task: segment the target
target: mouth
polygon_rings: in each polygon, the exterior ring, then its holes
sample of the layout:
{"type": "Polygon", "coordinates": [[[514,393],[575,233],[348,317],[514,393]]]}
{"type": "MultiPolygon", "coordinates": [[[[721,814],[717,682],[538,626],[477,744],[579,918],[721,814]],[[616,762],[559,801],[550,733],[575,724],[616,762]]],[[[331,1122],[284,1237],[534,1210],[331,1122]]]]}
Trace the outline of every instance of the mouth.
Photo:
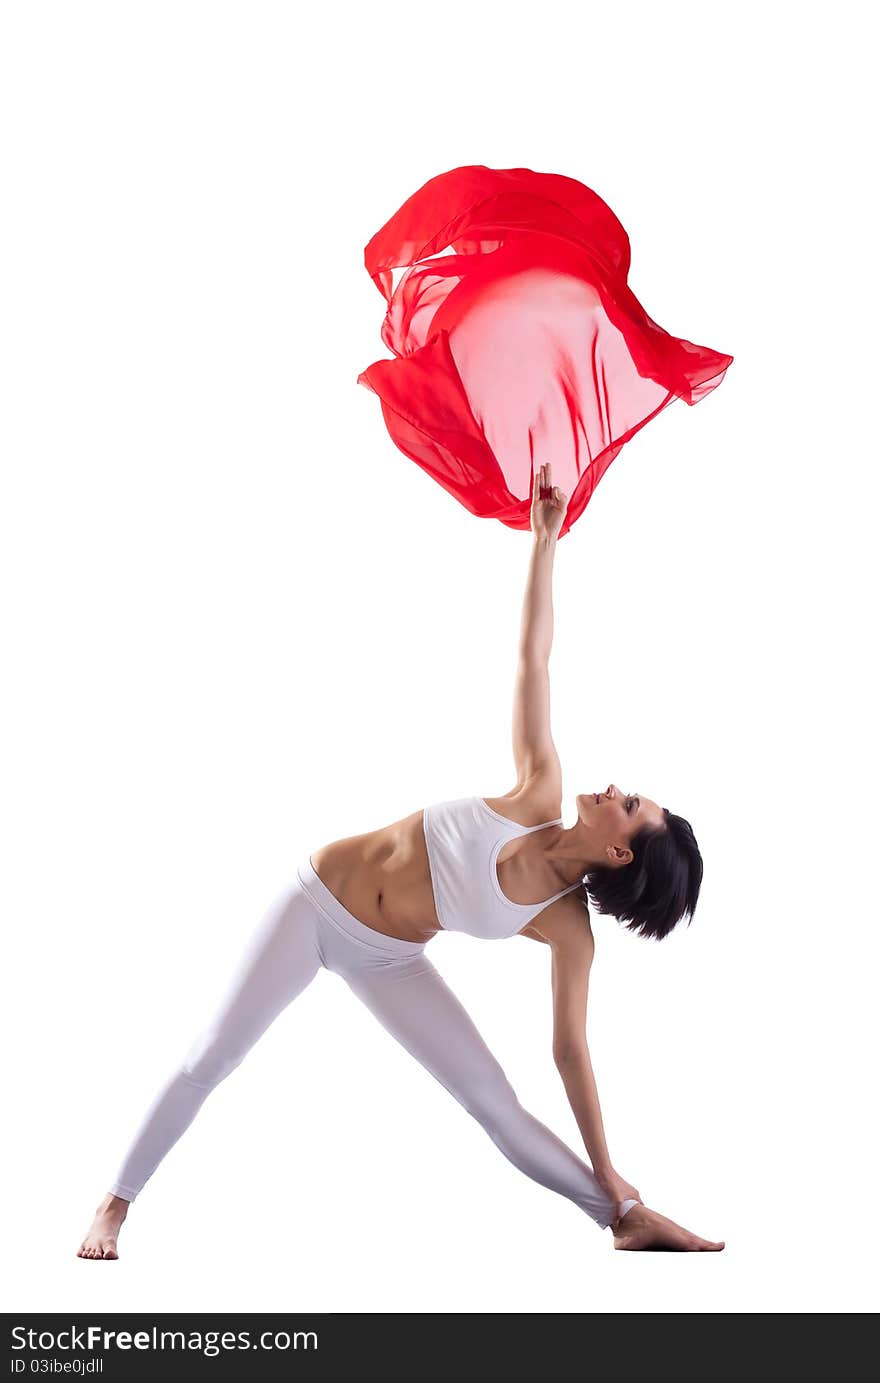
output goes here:
{"type": "Polygon", "coordinates": [[[594,793],[594,799],[596,804],[598,805],[600,800],[600,794],[596,793],[594,793]]]}

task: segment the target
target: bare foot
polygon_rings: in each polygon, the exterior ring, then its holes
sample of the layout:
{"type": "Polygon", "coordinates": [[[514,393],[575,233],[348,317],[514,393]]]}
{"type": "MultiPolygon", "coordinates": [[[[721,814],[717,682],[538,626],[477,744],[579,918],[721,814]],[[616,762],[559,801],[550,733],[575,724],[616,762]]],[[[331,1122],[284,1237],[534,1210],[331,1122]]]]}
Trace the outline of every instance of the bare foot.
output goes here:
{"type": "Polygon", "coordinates": [[[118,1259],[117,1237],[128,1210],[129,1202],[119,1197],[108,1194],[97,1209],[92,1225],[77,1252],[77,1256],[92,1259],[118,1259]]]}
{"type": "Polygon", "coordinates": [[[637,1204],[613,1227],[614,1249],[635,1251],[654,1250],[679,1251],[721,1251],[724,1247],[724,1241],[709,1241],[691,1233],[671,1220],[643,1205],[637,1204]]]}

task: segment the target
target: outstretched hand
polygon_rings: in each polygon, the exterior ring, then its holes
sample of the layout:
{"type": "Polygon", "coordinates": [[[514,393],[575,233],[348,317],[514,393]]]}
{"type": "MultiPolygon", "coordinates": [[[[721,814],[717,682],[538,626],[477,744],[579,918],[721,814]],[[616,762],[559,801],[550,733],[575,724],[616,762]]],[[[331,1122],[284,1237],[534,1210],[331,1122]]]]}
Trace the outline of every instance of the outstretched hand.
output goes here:
{"type": "Polygon", "coordinates": [[[564,520],[568,504],[568,497],[558,487],[552,485],[551,463],[543,463],[533,475],[533,484],[531,514],[531,529],[535,537],[547,539],[556,538],[564,520]]]}
{"type": "Polygon", "coordinates": [[[624,1200],[632,1199],[641,1202],[642,1199],[638,1190],[612,1169],[602,1174],[596,1173],[597,1179],[603,1189],[615,1205],[615,1221],[619,1216],[624,1200]]]}

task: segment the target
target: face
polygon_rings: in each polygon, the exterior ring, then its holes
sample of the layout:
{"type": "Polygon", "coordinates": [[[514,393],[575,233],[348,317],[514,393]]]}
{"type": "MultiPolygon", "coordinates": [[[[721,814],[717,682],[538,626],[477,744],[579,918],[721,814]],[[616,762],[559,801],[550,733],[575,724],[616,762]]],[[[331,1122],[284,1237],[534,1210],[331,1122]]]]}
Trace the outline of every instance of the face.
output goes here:
{"type": "Polygon", "coordinates": [[[628,843],[642,829],[663,829],[665,824],[663,810],[658,804],[639,793],[625,794],[615,784],[610,784],[604,792],[581,794],[576,799],[579,821],[589,834],[589,843],[593,853],[605,856],[609,867],[628,863],[633,856],[628,843]]]}

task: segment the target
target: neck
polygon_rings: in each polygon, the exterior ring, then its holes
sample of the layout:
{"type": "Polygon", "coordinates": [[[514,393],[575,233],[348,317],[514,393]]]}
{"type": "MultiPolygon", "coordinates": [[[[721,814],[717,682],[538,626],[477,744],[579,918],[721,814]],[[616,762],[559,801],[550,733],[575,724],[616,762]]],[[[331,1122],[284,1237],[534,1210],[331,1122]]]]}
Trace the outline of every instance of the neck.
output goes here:
{"type": "Polygon", "coordinates": [[[572,883],[594,869],[600,867],[606,862],[604,857],[586,849],[583,834],[577,826],[567,829],[559,826],[556,835],[548,840],[544,847],[545,856],[556,864],[561,876],[566,876],[566,883],[572,883]]]}

